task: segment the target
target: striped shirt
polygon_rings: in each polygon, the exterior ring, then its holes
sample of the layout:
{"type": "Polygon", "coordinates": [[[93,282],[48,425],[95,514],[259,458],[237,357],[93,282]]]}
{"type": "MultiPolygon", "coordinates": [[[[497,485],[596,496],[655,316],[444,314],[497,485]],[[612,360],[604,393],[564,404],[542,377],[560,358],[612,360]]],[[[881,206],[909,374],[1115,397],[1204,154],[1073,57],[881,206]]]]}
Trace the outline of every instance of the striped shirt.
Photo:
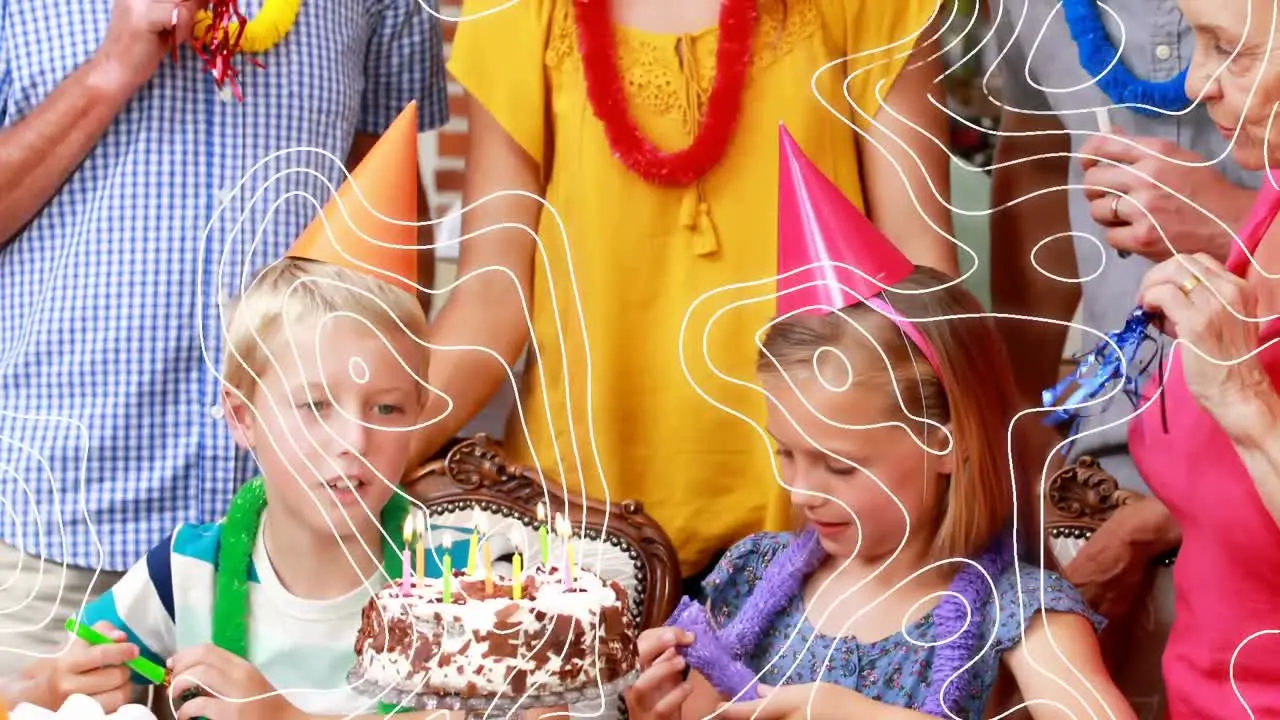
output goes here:
{"type": "MultiPolygon", "coordinates": [[[[236,448],[223,422],[210,416],[218,400],[221,339],[218,300],[241,290],[257,270],[280,257],[345,177],[342,166],[356,133],[380,134],[412,99],[420,102],[421,130],[440,127],[448,115],[440,27],[425,0],[305,0],[290,34],[260,58],[265,70],[240,61],[244,103],[222,101],[198,56],[185,47],[133,98],[65,186],[29,226],[0,252],[0,502],[6,505],[0,539],[33,554],[83,567],[122,571],[181,522],[209,522],[223,515],[236,488],[254,474],[251,458],[236,448]]],[[[100,45],[113,5],[107,0],[0,0],[0,126],[19,122],[100,45]]],[[[264,0],[239,0],[250,18],[264,0]]]]}
{"type": "MultiPolygon", "coordinates": [[[[354,646],[364,606],[387,579],[380,571],[344,597],[322,601],[302,599],[291,593],[279,581],[266,550],[263,533],[259,531],[250,566],[247,658],[288,701],[310,714],[348,714],[374,711],[381,688],[351,687],[346,676],[355,664],[354,646]]],[[[104,620],[126,633],[144,657],[161,664],[178,651],[211,642],[216,563],[222,524],[181,525],[168,541],[155,546],[113,588],[86,607],[81,622],[90,626],[104,620]]],[[[455,539],[450,551],[455,568],[465,566],[469,545],[467,528],[434,526],[433,531],[451,530],[455,539]]],[[[428,577],[440,577],[440,563],[433,550],[426,553],[428,577]]],[[[335,563],[350,562],[343,558],[335,558],[335,563]]]]}

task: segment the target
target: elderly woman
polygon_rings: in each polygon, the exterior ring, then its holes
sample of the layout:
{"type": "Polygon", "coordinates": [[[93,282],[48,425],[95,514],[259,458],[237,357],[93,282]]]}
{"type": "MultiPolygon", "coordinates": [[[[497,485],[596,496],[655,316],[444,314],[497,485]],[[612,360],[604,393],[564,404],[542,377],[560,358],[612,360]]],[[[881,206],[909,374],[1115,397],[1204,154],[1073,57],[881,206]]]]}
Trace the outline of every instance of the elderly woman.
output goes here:
{"type": "MultiPolygon", "coordinates": [[[[1206,255],[1177,256],[1149,271],[1140,292],[1141,305],[1162,315],[1162,330],[1179,338],[1169,375],[1148,393],[1164,392],[1131,427],[1130,446],[1139,470],[1182,528],[1182,545],[1175,568],[1175,619],[1163,660],[1170,719],[1280,717],[1280,523],[1280,400],[1275,387],[1280,374],[1280,348],[1270,341],[1280,332],[1280,284],[1274,281],[1280,255],[1280,229],[1273,225],[1280,201],[1276,172],[1264,187],[1226,266],[1206,255]]],[[[1236,136],[1232,152],[1243,167],[1260,170],[1280,161],[1280,125],[1270,122],[1280,91],[1280,58],[1275,57],[1274,0],[1177,0],[1199,40],[1187,81],[1187,95],[1200,98],[1223,133],[1236,136]]]]}

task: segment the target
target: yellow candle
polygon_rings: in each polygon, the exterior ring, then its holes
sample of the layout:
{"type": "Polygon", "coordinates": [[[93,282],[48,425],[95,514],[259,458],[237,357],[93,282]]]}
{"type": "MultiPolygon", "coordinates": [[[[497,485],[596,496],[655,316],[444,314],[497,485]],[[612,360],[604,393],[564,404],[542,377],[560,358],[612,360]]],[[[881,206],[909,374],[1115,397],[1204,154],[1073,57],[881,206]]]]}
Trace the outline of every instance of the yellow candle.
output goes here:
{"type": "Polygon", "coordinates": [[[520,600],[522,597],[522,586],[523,564],[521,553],[515,553],[513,560],[513,600],[520,600]]]}
{"type": "Polygon", "coordinates": [[[473,532],[471,536],[468,551],[467,575],[474,577],[476,573],[477,543],[478,543],[478,529],[473,526],[473,532]]]}
{"type": "Polygon", "coordinates": [[[483,545],[483,554],[486,595],[492,595],[493,591],[493,583],[491,559],[491,542],[486,540],[483,545]]]}
{"type": "Polygon", "coordinates": [[[425,516],[421,513],[416,513],[415,518],[416,540],[416,575],[418,582],[425,582],[425,544],[424,546],[426,532],[425,527],[425,516]]]}

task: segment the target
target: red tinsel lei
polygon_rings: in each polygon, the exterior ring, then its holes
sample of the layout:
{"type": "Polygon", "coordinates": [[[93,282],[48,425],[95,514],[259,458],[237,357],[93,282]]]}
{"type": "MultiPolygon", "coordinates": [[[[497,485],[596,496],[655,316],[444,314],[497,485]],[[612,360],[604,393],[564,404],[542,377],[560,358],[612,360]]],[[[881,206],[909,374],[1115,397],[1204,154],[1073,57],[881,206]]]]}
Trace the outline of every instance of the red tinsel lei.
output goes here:
{"type": "MultiPolygon", "coordinates": [[[[207,9],[212,19],[204,39],[194,43],[194,49],[204,62],[206,68],[214,77],[216,87],[221,90],[225,85],[229,85],[237,100],[242,101],[243,97],[238,80],[238,72],[231,61],[239,52],[244,32],[249,22],[240,10],[238,0],[210,0],[207,9]]],[[[256,59],[250,59],[257,65],[261,66],[256,59]]]]}
{"type": "Polygon", "coordinates": [[[615,32],[609,9],[609,0],[572,0],[588,95],[594,113],[601,121],[613,152],[628,168],[650,183],[667,186],[685,186],[701,178],[723,158],[740,115],[746,74],[751,61],[752,40],[757,20],[757,0],[721,0],[716,74],[704,114],[694,141],[685,149],[670,153],[663,152],[642,134],[628,110],[621,74],[618,65],[615,32]]]}

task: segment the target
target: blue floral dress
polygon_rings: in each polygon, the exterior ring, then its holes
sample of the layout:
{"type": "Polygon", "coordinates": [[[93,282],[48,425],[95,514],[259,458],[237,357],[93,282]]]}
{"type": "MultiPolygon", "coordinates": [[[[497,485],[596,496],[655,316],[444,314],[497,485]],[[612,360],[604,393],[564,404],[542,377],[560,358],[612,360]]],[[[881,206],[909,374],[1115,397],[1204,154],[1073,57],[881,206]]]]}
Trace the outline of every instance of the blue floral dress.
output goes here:
{"type": "MultiPolygon", "coordinates": [[[[803,597],[795,596],[769,627],[745,663],[761,675],[760,682],[770,685],[828,682],[852,689],[871,699],[906,708],[920,708],[928,691],[936,647],[927,647],[943,639],[935,635],[933,611],[896,634],[874,642],[863,643],[851,636],[829,636],[818,633],[804,616],[803,597]]],[[[962,718],[981,718],[999,673],[1001,656],[1020,642],[1023,628],[1043,608],[1049,611],[1075,613],[1087,617],[1099,631],[1106,621],[1091,611],[1077,590],[1061,576],[1022,562],[994,580],[996,600],[974,609],[981,629],[975,653],[981,656],[968,670],[971,680],[963,708],[948,708],[962,718]],[[1023,603],[1019,606],[1019,578],[1023,603]]],[[[748,537],[731,548],[704,583],[712,620],[723,628],[747,600],[769,563],[793,540],[794,535],[762,533],[748,537]]]]}

